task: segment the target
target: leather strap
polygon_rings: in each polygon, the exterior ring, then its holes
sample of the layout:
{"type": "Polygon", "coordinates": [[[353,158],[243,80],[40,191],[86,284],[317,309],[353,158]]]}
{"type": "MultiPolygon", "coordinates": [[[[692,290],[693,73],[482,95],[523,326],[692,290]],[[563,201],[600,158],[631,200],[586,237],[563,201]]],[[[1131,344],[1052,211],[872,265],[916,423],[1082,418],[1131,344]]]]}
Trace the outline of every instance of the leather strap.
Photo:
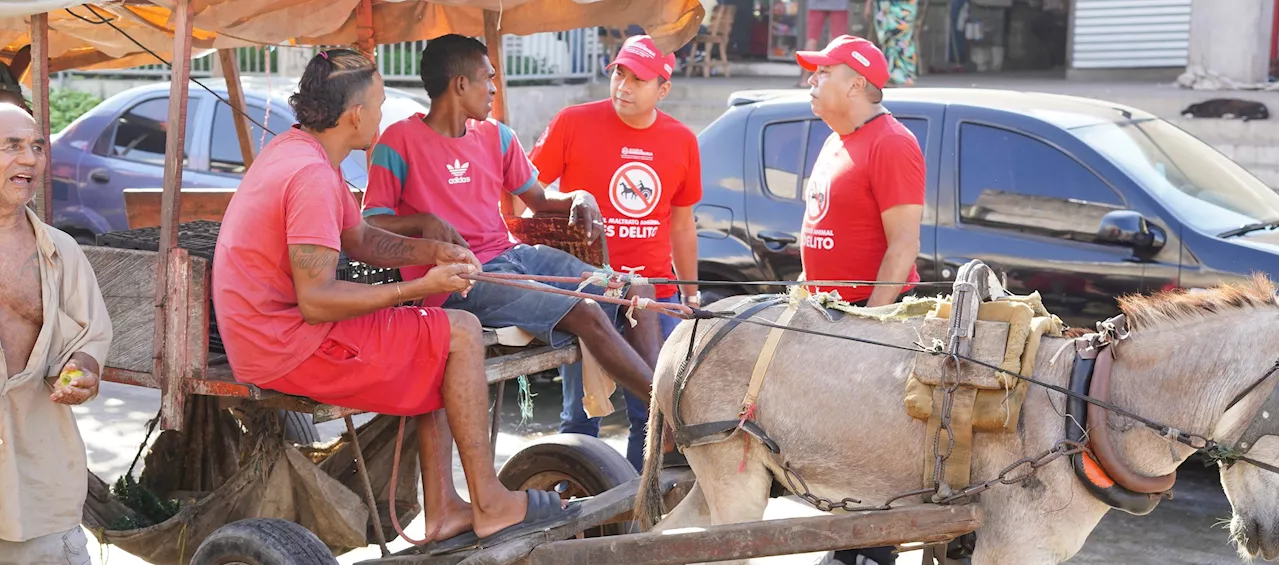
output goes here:
{"type": "MultiPolygon", "coordinates": [[[[773,327],[768,334],[753,371],[750,382],[739,413],[739,419],[746,417],[758,401],[758,396],[768,370],[782,336],[786,330],[780,327],[773,327]]],[[[797,302],[793,300],[789,304],[787,309],[776,319],[775,324],[779,326],[787,326],[798,310],[797,302]]]]}
{"type": "Polygon", "coordinates": [[[1269,435],[1280,435],[1280,420],[1275,412],[1276,407],[1280,401],[1280,386],[1273,388],[1266,401],[1259,407],[1250,423],[1240,437],[1233,445],[1233,449],[1241,453],[1247,453],[1260,438],[1269,435]]]}
{"type": "MultiPolygon", "coordinates": [[[[697,367],[723,338],[734,328],[741,324],[743,320],[752,316],[756,313],[783,301],[784,297],[776,297],[759,303],[738,314],[716,330],[693,358],[686,357],[678,369],[673,389],[672,410],[673,427],[678,434],[685,424],[681,415],[680,407],[683,394],[689,380],[697,367]]],[[[691,346],[697,338],[696,331],[689,336],[691,346]]]]}
{"type": "MultiPolygon", "coordinates": [[[[1171,489],[1176,480],[1176,471],[1159,477],[1150,477],[1137,474],[1120,459],[1111,441],[1106,409],[1090,402],[1087,408],[1087,427],[1090,439],[1089,444],[1100,467],[1118,484],[1134,492],[1147,494],[1162,493],[1171,489]]],[[[1109,402],[1110,379],[1115,354],[1110,346],[1099,349],[1088,396],[1100,401],[1109,402]]]]}
{"type": "Polygon", "coordinates": [[[737,419],[683,426],[676,434],[676,444],[682,450],[691,446],[722,442],[731,439],[739,427],[745,432],[758,440],[773,453],[779,453],[780,449],[776,442],[769,438],[762,428],[754,422],[750,421],[741,422],[737,419]]]}

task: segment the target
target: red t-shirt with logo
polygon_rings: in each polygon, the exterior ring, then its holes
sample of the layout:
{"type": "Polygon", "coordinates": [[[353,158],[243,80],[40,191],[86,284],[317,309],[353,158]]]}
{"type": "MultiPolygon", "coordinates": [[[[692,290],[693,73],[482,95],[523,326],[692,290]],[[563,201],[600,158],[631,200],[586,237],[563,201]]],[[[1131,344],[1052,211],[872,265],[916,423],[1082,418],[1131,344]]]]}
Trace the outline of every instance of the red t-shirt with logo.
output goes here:
{"type": "MultiPolygon", "coordinates": [[[[502,192],[518,195],[532,188],[537,183],[537,172],[530,163],[515,134],[509,127],[495,120],[467,121],[465,135],[457,138],[443,136],[424,123],[421,113],[388,126],[373,149],[368,186],[363,202],[365,217],[382,214],[407,215],[430,212],[452,225],[466,241],[479,261],[484,264],[520,243],[509,231],[501,214],[500,201],[502,192]]],[[[424,276],[431,265],[403,267],[399,270],[406,281],[424,276]]],[[[424,306],[438,306],[447,299],[447,294],[424,299],[424,306]]]]}
{"type": "MultiPolygon", "coordinates": [[[[702,197],[700,161],[696,136],[689,128],[660,110],[655,122],[646,129],[636,129],[623,122],[617,115],[609,99],[566,108],[557,115],[535,145],[531,158],[544,185],[559,179],[561,192],[584,190],[594,195],[602,213],[612,269],[620,271],[629,268],[641,268],[637,273],[650,278],[674,278],[670,220],[672,208],[692,206],[702,197]]],[[[677,293],[675,285],[660,285],[655,288],[658,298],[669,298],[677,293]]]]}
{"type": "MultiPolygon", "coordinates": [[[[898,205],[923,205],[925,196],[925,167],[922,153],[914,135],[891,115],[884,114],[843,137],[833,133],[824,144],[805,189],[806,209],[802,232],[803,238],[802,261],[806,280],[875,280],[888,246],[881,214],[898,205]]],[[[837,290],[843,299],[854,303],[871,297],[873,286],[854,287],[817,287],[809,290],[825,292],[837,290]]],[[[913,263],[907,282],[919,282],[919,275],[913,263]]],[[[903,288],[904,292],[914,287],[913,283],[903,288]]]]}

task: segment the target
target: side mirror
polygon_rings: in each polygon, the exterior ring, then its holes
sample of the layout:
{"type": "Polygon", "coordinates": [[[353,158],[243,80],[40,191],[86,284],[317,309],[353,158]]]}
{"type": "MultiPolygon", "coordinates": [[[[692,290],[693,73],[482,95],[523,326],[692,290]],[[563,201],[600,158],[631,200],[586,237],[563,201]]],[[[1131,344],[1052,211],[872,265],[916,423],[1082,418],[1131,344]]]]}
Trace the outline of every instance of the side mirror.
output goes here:
{"type": "Polygon", "coordinates": [[[1138,251],[1155,251],[1161,249],[1165,243],[1165,236],[1161,229],[1151,224],[1140,214],[1129,210],[1117,210],[1106,213],[1101,220],[1097,235],[1097,241],[1101,243],[1109,243],[1128,246],[1138,251]]]}

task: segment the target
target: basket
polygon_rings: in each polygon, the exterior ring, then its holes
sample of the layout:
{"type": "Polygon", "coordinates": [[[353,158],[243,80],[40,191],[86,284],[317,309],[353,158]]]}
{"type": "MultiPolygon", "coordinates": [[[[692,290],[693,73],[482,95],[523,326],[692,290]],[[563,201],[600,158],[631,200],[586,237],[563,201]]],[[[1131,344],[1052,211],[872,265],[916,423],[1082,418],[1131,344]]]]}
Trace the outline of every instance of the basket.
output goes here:
{"type": "MultiPolygon", "coordinates": [[[[204,258],[212,264],[221,222],[198,220],[179,224],[179,247],[185,249],[192,256],[204,258]]],[[[350,260],[345,254],[340,254],[339,262],[335,277],[339,280],[373,285],[401,282],[399,270],[394,268],[381,268],[350,260]]],[[[98,246],[148,251],[159,251],[160,227],[148,227],[122,231],[105,233],[97,236],[96,241],[98,246]]],[[[210,352],[226,353],[217,329],[212,299],[210,295],[209,314],[210,321],[209,342],[210,352]]]]}
{"type": "Polygon", "coordinates": [[[532,217],[503,216],[509,230],[518,240],[529,245],[544,245],[562,250],[573,255],[584,262],[597,268],[604,265],[602,235],[594,242],[588,244],[585,231],[579,227],[568,224],[568,216],[560,215],[541,215],[532,217]]]}

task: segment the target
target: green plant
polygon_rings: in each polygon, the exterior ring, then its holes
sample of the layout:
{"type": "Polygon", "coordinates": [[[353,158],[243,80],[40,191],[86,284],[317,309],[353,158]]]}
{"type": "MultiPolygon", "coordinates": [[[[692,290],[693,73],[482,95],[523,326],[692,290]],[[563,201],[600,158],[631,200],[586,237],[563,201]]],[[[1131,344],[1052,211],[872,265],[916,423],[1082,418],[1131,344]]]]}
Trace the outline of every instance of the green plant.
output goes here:
{"type": "Polygon", "coordinates": [[[56,89],[49,92],[50,125],[52,134],[59,132],[76,119],[102,102],[97,96],[85,92],[69,89],[56,89]]]}

